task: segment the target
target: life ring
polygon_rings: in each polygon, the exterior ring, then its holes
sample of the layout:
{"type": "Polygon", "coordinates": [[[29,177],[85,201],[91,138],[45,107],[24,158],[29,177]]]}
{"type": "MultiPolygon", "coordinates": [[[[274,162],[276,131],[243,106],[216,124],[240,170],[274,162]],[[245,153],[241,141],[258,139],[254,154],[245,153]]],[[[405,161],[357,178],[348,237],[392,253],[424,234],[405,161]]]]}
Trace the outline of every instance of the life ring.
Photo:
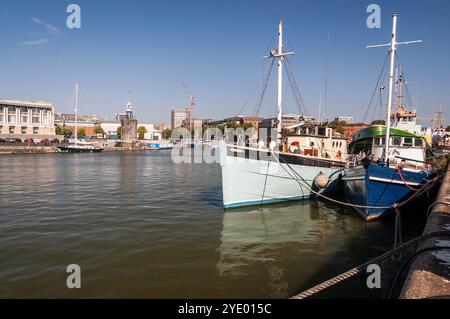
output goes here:
{"type": "Polygon", "coordinates": [[[342,158],[342,152],[340,151],[338,151],[336,155],[337,158],[340,159],[342,158]]]}
{"type": "Polygon", "coordinates": [[[300,147],[299,147],[300,145],[298,141],[295,141],[289,145],[289,150],[291,153],[295,153],[300,151],[300,147]]]}

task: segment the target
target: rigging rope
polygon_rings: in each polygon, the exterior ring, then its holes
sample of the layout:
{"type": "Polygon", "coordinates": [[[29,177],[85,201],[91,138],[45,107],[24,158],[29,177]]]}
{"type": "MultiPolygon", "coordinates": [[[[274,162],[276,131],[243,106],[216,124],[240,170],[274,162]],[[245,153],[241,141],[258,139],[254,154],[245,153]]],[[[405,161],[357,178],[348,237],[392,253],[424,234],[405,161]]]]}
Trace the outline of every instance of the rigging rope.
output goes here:
{"type": "Polygon", "coordinates": [[[305,115],[307,114],[305,105],[303,97],[301,93],[298,85],[293,74],[291,65],[289,60],[286,56],[285,61],[287,62],[284,64],[288,77],[289,83],[293,91],[294,97],[297,105],[301,114],[305,115]]]}
{"type": "MultiPolygon", "coordinates": [[[[292,172],[302,180],[303,186],[309,190],[312,193],[320,197],[332,202],[346,206],[350,207],[366,209],[381,209],[400,208],[402,207],[414,199],[430,189],[439,179],[439,176],[429,180],[424,184],[423,184],[421,188],[417,190],[418,191],[404,201],[400,203],[396,203],[390,206],[376,206],[360,205],[344,202],[331,198],[313,190],[303,178],[300,174],[299,174],[291,167],[289,163],[281,159],[292,172]]],[[[276,156],[272,151],[271,153],[278,162],[280,164],[280,158],[276,156]]],[[[292,177],[283,165],[280,165],[286,172],[288,175],[292,177]]],[[[300,185],[300,181],[296,178],[293,178],[299,183],[300,185]]]]}
{"type": "Polygon", "coordinates": [[[391,55],[388,53],[385,59],[383,66],[379,75],[378,80],[377,82],[371,98],[368,106],[366,110],[366,112],[364,116],[363,123],[365,122],[368,114],[372,106],[372,103],[377,90],[378,90],[380,82],[382,78],[383,72],[385,70],[389,56],[391,55]]]}
{"type": "Polygon", "coordinates": [[[275,60],[276,59],[272,59],[272,62],[269,69],[267,74],[263,82],[262,92],[261,93],[257,103],[255,106],[252,118],[253,117],[254,121],[258,116],[264,99],[265,94],[273,67],[275,60]]]}

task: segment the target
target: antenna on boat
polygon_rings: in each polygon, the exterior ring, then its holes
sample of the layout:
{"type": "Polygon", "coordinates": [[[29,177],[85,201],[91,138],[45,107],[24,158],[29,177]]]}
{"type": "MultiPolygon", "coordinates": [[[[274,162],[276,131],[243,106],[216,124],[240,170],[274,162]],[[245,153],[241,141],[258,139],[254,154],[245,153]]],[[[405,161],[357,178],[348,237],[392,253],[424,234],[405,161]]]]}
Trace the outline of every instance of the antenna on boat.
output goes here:
{"type": "Polygon", "coordinates": [[[391,114],[393,94],[394,71],[395,59],[395,54],[397,49],[397,45],[420,43],[423,41],[421,40],[417,40],[402,42],[397,42],[397,13],[398,12],[394,11],[392,16],[393,20],[392,35],[392,39],[390,43],[386,44],[374,45],[370,45],[366,47],[369,48],[390,47],[390,70],[389,81],[388,100],[388,104],[386,124],[386,131],[385,154],[384,156],[387,164],[389,160],[388,158],[390,143],[390,134],[391,118],[391,114]]]}
{"type": "Polygon", "coordinates": [[[75,131],[74,135],[75,139],[75,145],[77,144],[78,140],[77,123],[78,125],[78,95],[79,85],[80,84],[76,83],[75,90],[75,127],[75,131]]]}
{"type": "Polygon", "coordinates": [[[269,55],[263,58],[269,58],[278,59],[278,91],[277,106],[278,110],[277,119],[277,144],[281,146],[282,134],[282,102],[283,89],[282,85],[283,79],[283,64],[285,56],[292,55],[295,53],[293,52],[285,52],[283,45],[283,26],[281,18],[278,25],[278,49],[272,49],[269,53],[269,55]]]}

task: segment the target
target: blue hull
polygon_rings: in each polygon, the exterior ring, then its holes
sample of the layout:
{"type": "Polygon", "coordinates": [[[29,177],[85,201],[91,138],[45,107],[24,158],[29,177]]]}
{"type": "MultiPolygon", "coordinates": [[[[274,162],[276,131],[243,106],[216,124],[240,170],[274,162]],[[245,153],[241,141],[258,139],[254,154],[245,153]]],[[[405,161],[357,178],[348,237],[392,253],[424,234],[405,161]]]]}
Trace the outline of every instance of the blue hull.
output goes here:
{"type": "MultiPolygon", "coordinates": [[[[368,167],[359,166],[352,168],[345,169],[344,177],[343,177],[346,200],[350,203],[363,206],[384,207],[389,207],[396,203],[400,203],[414,193],[410,188],[418,188],[425,183],[428,176],[427,172],[415,172],[402,170],[401,175],[405,181],[404,182],[396,168],[388,167],[374,163],[370,163],[368,167]],[[404,185],[406,181],[408,186],[404,185]]],[[[387,213],[391,209],[381,208],[354,208],[368,221],[373,220],[387,213]]]]}

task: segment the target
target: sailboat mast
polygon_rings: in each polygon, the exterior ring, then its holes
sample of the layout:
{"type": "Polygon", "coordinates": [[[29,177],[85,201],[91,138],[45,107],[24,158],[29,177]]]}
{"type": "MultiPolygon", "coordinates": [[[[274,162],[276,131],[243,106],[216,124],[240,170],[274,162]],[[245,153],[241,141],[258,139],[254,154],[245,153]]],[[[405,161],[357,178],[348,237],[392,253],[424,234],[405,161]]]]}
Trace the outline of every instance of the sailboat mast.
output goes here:
{"type": "Polygon", "coordinates": [[[391,118],[391,114],[393,94],[394,70],[395,59],[396,47],[396,38],[397,18],[397,14],[398,13],[394,12],[392,18],[393,16],[393,22],[392,37],[390,53],[390,74],[389,79],[388,102],[387,110],[386,125],[386,131],[385,154],[385,159],[388,163],[389,160],[388,157],[390,145],[390,138],[391,118]]]}
{"type": "Polygon", "coordinates": [[[277,105],[278,109],[277,120],[277,144],[281,146],[282,138],[282,99],[283,89],[282,85],[283,79],[283,62],[284,58],[283,53],[283,30],[282,21],[280,18],[278,29],[279,27],[278,38],[278,56],[279,54],[278,63],[278,101],[277,105]]]}
{"type": "Polygon", "coordinates": [[[76,84],[75,91],[75,143],[77,143],[78,139],[77,125],[78,123],[78,86],[79,86],[77,82],[76,84]]]}

